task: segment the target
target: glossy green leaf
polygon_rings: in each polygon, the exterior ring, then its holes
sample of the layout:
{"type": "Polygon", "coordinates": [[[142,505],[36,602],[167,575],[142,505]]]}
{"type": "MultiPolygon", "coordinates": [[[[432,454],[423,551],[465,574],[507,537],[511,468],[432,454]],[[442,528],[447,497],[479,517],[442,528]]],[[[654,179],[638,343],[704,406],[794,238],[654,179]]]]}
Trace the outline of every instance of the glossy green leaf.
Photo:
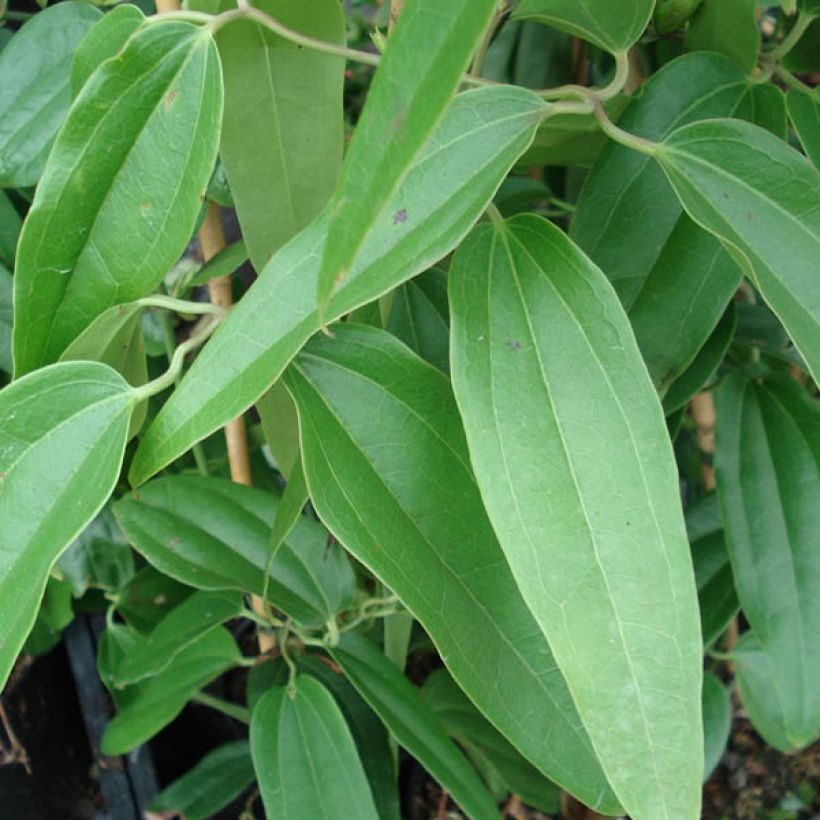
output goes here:
{"type": "MultiPolygon", "coordinates": [[[[691,363],[672,383],[663,398],[664,411],[667,415],[684,406],[713,378],[725,356],[734,336],[737,323],[737,311],[733,302],[729,307],[713,332],[691,363]]],[[[670,332],[672,328],[656,326],[654,332],[665,337],[669,346],[674,346],[675,338],[670,332]]],[[[640,347],[641,337],[636,333],[640,347]]]]}
{"type": "Polygon", "coordinates": [[[820,256],[820,173],[805,158],[770,133],[745,122],[715,120],[681,127],[663,142],[655,154],[692,219],[720,238],[744,266],[768,303],[781,320],[817,380],[820,376],[820,289],[816,284],[816,261],[820,256]]]}
{"type": "Polygon", "coordinates": [[[656,34],[667,34],[681,27],[695,12],[703,0],[657,0],[653,21],[656,34]]]}
{"type": "Polygon", "coordinates": [[[806,154],[816,167],[820,167],[820,101],[816,95],[797,90],[790,90],[786,97],[789,116],[806,154]]]}
{"type": "Polygon", "coordinates": [[[97,513],[114,488],[120,470],[131,413],[135,402],[132,391],[119,375],[104,365],[89,363],[65,363],[46,368],[17,381],[0,391],[0,519],[3,523],[3,548],[0,552],[0,689],[5,682],[16,656],[34,622],[50,570],[61,553],[97,513]]]}
{"type": "Polygon", "coordinates": [[[560,790],[529,764],[511,744],[487,722],[459,688],[446,669],[437,669],[425,681],[422,693],[425,702],[445,727],[449,734],[463,746],[474,760],[487,764],[493,769],[508,791],[518,795],[527,805],[549,814],[557,814],[560,806],[560,790]]]}
{"type": "Polygon", "coordinates": [[[549,643],[613,790],[631,817],[699,817],[703,749],[699,691],[702,649],[692,566],[681,513],[677,473],[663,415],[620,303],[603,274],[551,222],[526,214],[499,226],[479,226],[459,249],[450,272],[452,381],[488,514],[522,594],[549,643]]]}
{"type": "Polygon", "coordinates": [[[144,565],[115,593],[114,604],[117,611],[133,629],[142,634],[148,634],[165,616],[194,592],[194,588],[180,583],[172,578],[157,571],[150,565],[144,565]]]}
{"type": "Polygon", "coordinates": [[[134,688],[135,692],[107,725],[100,746],[102,753],[110,756],[125,754],[151,738],[178,715],[190,699],[212,680],[239,663],[241,656],[232,636],[227,630],[220,628],[208,633],[184,649],[162,673],[134,688]]]}
{"type": "Polygon", "coordinates": [[[692,18],[688,28],[685,42],[687,49],[722,53],[731,58],[747,72],[751,72],[756,65],[761,43],[761,37],[756,15],[757,11],[757,0],[703,0],[697,12],[692,18]]]}
{"type": "Polygon", "coordinates": [[[38,13],[28,21],[0,53],[0,187],[26,187],[35,185],[41,174],[55,135],[63,122],[70,104],[70,70],[73,51],[84,36],[101,17],[101,12],[89,4],[69,0],[38,13]]]}
{"type": "Polygon", "coordinates": [[[11,375],[13,366],[11,348],[12,324],[13,319],[12,315],[13,281],[12,276],[0,262],[0,370],[11,375]]]}
{"type": "Polygon", "coordinates": [[[184,817],[188,820],[208,820],[248,788],[255,779],[249,742],[242,740],[224,744],[209,752],[191,769],[160,792],[150,805],[149,811],[156,813],[166,812],[184,817]]]}
{"type": "Polygon", "coordinates": [[[406,283],[395,292],[386,329],[406,344],[421,357],[444,372],[449,372],[449,311],[447,297],[447,278],[445,272],[434,268],[406,283]]]}
{"type": "MultiPolygon", "coordinates": [[[[239,20],[219,31],[217,41],[225,79],[225,108],[221,141],[221,156],[253,267],[261,272],[275,252],[317,216],[332,195],[342,161],[344,59],[302,47],[282,38],[252,20],[239,20]]],[[[342,6],[337,0],[314,0],[308,3],[294,3],[289,0],[255,0],[253,5],[290,28],[322,41],[344,46],[346,35],[342,6]]]]}
{"type": "Polygon", "coordinates": [[[344,674],[315,655],[302,655],[297,660],[298,668],[318,679],[333,696],[346,721],[355,742],[370,787],[380,820],[398,820],[400,813],[398,786],[387,730],[381,720],[362,698],[344,674]]]}
{"type": "Polygon", "coordinates": [[[42,602],[39,607],[34,625],[23,647],[23,652],[35,655],[43,654],[53,648],[60,639],[63,629],[73,620],[72,592],[69,584],[54,577],[49,577],[42,602]]]}
{"type": "MultiPolygon", "coordinates": [[[[17,242],[22,224],[21,218],[10,199],[4,192],[0,190],[0,266],[4,265],[9,268],[13,268],[17,242]]],[[[6,302],[4,298],[0,303],[0,307],[7,307],[10,312],[11,306],[11,301],[6,302]]]]}
{"type": "Polygon", "coordinates": [[[650,21],[654,6],[654,0],[621,0],[616,5],[608,0],[529,0],[522,0],[517,5],[513,19],[533,19],[556,27],[587,40],[611,52],[623,52],[636,42],[650,21]]]}
{"type": "MultiPolygon", "coordinates": [[[[682,208],[660,169],[646,156],[613,142],[603,150],[585,184],[569,234],[610,279],[627,310],[631,310],[644,288],[652,288],[656,276],[663,282],[674,281],[680,271],[696,270],[700,281],[702,268],[710,269],[709,254],[717,254],[719,243],[696,237],[696,231],[678,224],[682,218],[682,208]],[[682,253],[691,254],[692,263],[670,269],[682,253]],[[672,246],[664,255],[667,244],[672,246]]],[[[619,127],[635,135],[654,141],[662,139],[680,125],[700,119],[732,115],[743,108],[748,88],[747,80],[742,70],[729,59],[720,55],[697,53],[681,57],[667,64],[645,84],[640,95],[619,119],[619,127]]],[[[674,310],[668,310],[667,320],[679,320],[687,314],[674,302],[674,310]]],[[[721,305],[712,316],[713,328],[723,310],[721,305]]],[[[723,269],[727,260],[717,260],[723,269]]],[[[722,279],[719,269],[715,274],[718,281],[722,279]]]]}
{"type": "Polygon", "coordinates": [[[118,53],[128,39],[142,24],[146,19],[138,6],[128,3],[112,9],[89,30],[74,50],[70,76],[72,96],[76,97],[82,87],[100,64],[118,53]]]}
{"type": "Polygon", "coordinates": [[[750,109],[748,115],[741,117],[767,130],[786,142],[788,134],[788,122],[786,104],[786,96],[778,87],[770,83],[759,83],[751,85],[748,96],[750,109]]]}
{"type": "Polygon", "coordinates": [[[190,239],[216,155],[222,100],[220,70],[215,46],[207,31],[187,23],[171,21],[142,28],[131,38],[119,56],[102,64],[83,87],[56,141],[21,234],[15,274],[15,314],[14,351],[16,372],[20,375],[55,359],[106,308],[150,294],[179,256],[190,239]],[[174,151],[158,151],[156,146],[175,145],[174,151]]]}
{"type": "MultiPolygon", "coordinates": [[[[523,89],[487,88],[458,95],[438,130],[392,200],[387,215],[371,235],[347,281],[333,297],[324,317],[328,322],[371,301],[429,267],[452,250],[483,211],[516,158],[526,149],[545,107],[541,100],[523,89]],[[389,214],[407,213],[407,221],[394,221],[389,214]]],[[[210,340],[179,387],[148,430],[134,459],[130,476],[133,483],[141,483],[196,442],[248,407],[270,387],[305,341],[320,328],[315,292],[327,222],[322,216],[277,254],[260,278],[210,340]]]]}
{"type": "MultiPolygon", "coordinates": [[[[262,595],[272,525],[281,501],[272,494],[215,478],[187,475],[160,478],[115,503],[114,509],[118,522],[135,548],[160,571],[189,585],[206,590],[235,589],[262,595]]],[[[345,555],[338,547],[328,550],[325,531],[316,523],[302,516],[279,551],[271,571],[269,601],[304,625],[322,625],[349,602],[354,586],[352,570],[345,555]]]]}
{"type": "Polygon", "coordinates": [[[719,496],[738,595],[745,616],[754,631],[760,651],[751,654],[768,659],[756,674],[762,675],[764,666],[770,667],[768,686],[781,712],[779,737],[766,739],[783,749],[782,736],[791,748],[801,748],[820,736],[820,609],[815,605],[820,595],[820,568],[816,560],[817,533],[820,529],[820,409],[792,379],[750,383],[737,374],[726,379],[716,395],[717,424],[715,461],[719,496]]]}
{"type": "Polygon", "coordinates": [[[231,275],[242,265],[249,260],[246,243],[242,239],[230,245],[206,263],[190,282],[190,286],[199,286],[207,284],[212,279],[231,275]]]}
{"type": "Polygon", "coordinates": [[[349,729],[333,697],[317,680],[307,675],[299,675],[293,698],[285,687],[272,688],[260,700],[252,714],[250,740],[253,759],[266,816],[270,820],[336,820],[341,809],[348,820],[379,820],[371,793],[349,729]]]}
{"type": "Polygon", "coordinates": [[[419,359],[386,331],[340,323],[332,328],[336,339],[314,338],[287,374],[287,383],[299,407],[304,465],[313,504],[320,516],[347,549],[397,595],[424,627],[456,680],[481,711],[537,768],[591,805],[613,813],[618,810],[546,642],[520,596],[488,520],[470,466],[463,431],[448,380],[440,371],[419,359]]]}
{"type": "Polygon", "coordinates": [[[732,710],[729,692],[720,680],[713,674],[705,671],[702,690],[705,755],[704,783],[707,780],[719,763],[726,749],[731,728],[732,716],[732,710]]]}
{"type": "Polygon", "coordinates": [[[302,466],[301,460],[298,460],[287,483],[273,521],[269,542],[267,563],[275,562],[275,558],[290,533],[301,517],[303,510],[309,499],[309,494],[302,466]]]}
{"type": "Polygon", "coordinates": [[[226,621],[239,615],[243,608],[241,592],[195,592],[170,611],[154,628],[123,660],[112,672],[109,682],[118,687],[136,683],[146,678],[152,677],[166,669],[180,652],[210,631],[226,621]]]}
{"type": "Polygon", "coordinates": [[[365,637],[354,632],[349,632],[343,635],[338,645],[330,648],[329,653],[364,699],[380,717],[400,745],[419,761],[422,765],[470,818],[494,818],[499,816],[494,800],[484,787],[473,768],[463,754],[448,736],[438,720],[424,702],[420,693],[376,646],[365,637]]]}
{"type": "Polygon", "coordinates": [[[317,280],[317,299],[320,315],[325,316],[332,292],[343,282],[358,273],[351,264],[363,255],[363,246],[388,215],[394,223],[417,222],[426,211],[388,209],[420,153],[441,122],[465,70],[495,11],[496,0],[411,0],[398,20],[371,86],[351,144],[347,152],[332,207],[327,239],[317,280]]]}

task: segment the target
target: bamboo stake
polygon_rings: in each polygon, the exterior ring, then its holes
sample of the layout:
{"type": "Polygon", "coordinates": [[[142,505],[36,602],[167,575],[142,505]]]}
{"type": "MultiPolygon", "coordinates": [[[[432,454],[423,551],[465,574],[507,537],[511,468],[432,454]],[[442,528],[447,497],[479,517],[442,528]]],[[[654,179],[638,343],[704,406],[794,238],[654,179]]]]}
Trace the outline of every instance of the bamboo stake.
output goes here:
{"type": "Polygon", "coordinates": [[[390,11],[388,29],[388,35],[392,32],[405,4],[405,0],[391,0],[391,4],[390,11]]]}
{"type": "Polygon", "coordinates": [[[712,462],[715,450],[715,438],[714,434],[716,418],[712,393],[704,392],[695,396],[691,402],[691,412],[696,424],[696,435],[698,447],[705,458],[701,460],[701,470],[705,488],[710,491],[714,489],[716,485],[714,467],[712,462]]]}

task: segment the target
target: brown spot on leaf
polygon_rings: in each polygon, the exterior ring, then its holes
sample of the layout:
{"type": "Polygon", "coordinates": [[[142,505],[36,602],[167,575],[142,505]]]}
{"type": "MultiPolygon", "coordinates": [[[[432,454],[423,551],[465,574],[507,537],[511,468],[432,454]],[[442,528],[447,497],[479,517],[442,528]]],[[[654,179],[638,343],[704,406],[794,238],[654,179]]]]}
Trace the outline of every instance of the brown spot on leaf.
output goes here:
{"type": "Polygon", "coordinates": [[[393,216],[393,224],[402,224],[406,222],[408,217],[407,211],[404,207],[395,212],[393,216]]]}
{"type": "Polygon", "coordinates": [[[168,109],[174,101],[178,93],[177,90],[172,89],[166,96],[164,102],[164,107],[167,112],[168,109]]]}

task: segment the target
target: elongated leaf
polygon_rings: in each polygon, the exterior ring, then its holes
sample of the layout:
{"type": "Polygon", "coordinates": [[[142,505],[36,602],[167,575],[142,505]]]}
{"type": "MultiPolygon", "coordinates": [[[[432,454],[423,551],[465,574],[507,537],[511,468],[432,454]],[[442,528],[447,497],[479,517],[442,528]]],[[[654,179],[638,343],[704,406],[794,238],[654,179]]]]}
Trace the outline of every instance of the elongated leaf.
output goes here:
{"type": "Polygon", "coordinates": [[[182,816],[188,820],[208,820],[242,793],[255,779],[249,742],[242,740],[223,744],[207,754],[191,769],[161,792],[152,802],[149,809],[152,813],[168,812],[182,816]]]}
{"type": "Polygon", "coordinates": [[[816,167],[820,167],[820,102],[816,96],[799,90],[790,90],[786,97],[789,116],[806,154],[816,167]]]}
{"type": "Polygon", "coordinates": [[[233,274],[236,270],[248,260],[247,248],[244,240],[239,240],[230,245],[206,263],[190,282],[191,287],[207,284],[212,279],[233,274]]]}
{"type": "Polygon", "coordinates": [[[11,348],[12,322],[12,308],[13,280],[11,275],[0,262],[0,369],[10,375],[13,367],[11,348]]]}
{"type": "Polygon", "coordinates": [[[41,11],[27,22],[0,54],[0,187],[27,187],[37,184],[55,135],[67,113],[71,98],[69,81],[72,53],[82,38],[101,17],[101,12],[89,4],[68,1],[41,11]]]}
{"type": "Polygon", "coordinates": [[[691,218],[720,238],[744,266],[771,307],[784,324],[815,378],[820,380],[820,290],[816,283],[816,261],[820,256],[820,173],[804,157],[768,132],[745,122],[719,120],[692,124],[677,130],[662,143],[656,155],[691,218]]]}
{"type": "MultiPolygon", "coordinates": [[[[516,158],[526,149],[545,106],[538,98],[523,89],[487,88],[459,95],[442,123],[389,206],[390,214],[407,213],[406,222],[385,218],[370,237],[347,281],[333,298],[325,316],[328,322],[374,299],[422,271],[453,249],[484,209],[516,158]]],[[[132,464],[131,481],[137,485],[188,449],[191,445],[246,409],[270,387],[304,342],[320,328],[315,292],[327,221],[320,217],[277,254],[260,278],[213,337],[146,434],[132,464]],[[256,341],[248,345],[248,335],[256,341]]]]}
{"type": "MultiPolygon", "coordinates": [[[[19,214],[7,195],[0,190],[0,265],[4,265],[9,268],[13,268],[17,242],[22,224],[19,214]]],[[[7,302],[0,302],[1,306],[11,308],[11,299],[7,302]]]]}
{"type": "Polygon", "coordinates": [[[298,667],[320,681],[334,697],[345,719],[355,742],[370,787],[380,820],[399,820],[400,808],[396,774],[386,728],[380,719],[362,698],[344,675],[337,669],[331,669],[324,657],[320,660],[317,656],[302,655],[297,660],[298,667]]]}
{"type": "Polygon", "coordinates": [[[786,103],[786,96],[778,87],[770,83],[751,85],[749,99],[751,110],[750,115],[742,118],[769,131],[776,136],[785,141],[788,135],[788,123],[786,103]]]}
{"type": "Polygon", "coordinates": [[[757,11],[757,0],[704,0],[690,22],[685,42],[688,49],[723,53],[739,64],[746,71],[750,73],[756,64],[761,43],[761,37],[756,15],[757,11]]]}
{"type": "Polygon", "coordinates": [[[148,635],[161,620],[188,597],[194,593],[194,588],[180,583],[172,578],[157,571],[150,565],[145,565],[134,574],[125,585],[118,589],[114,598],[114,604],[117,611],[131,627],[141,634],[148,635]]]}
{"type": "Polygon", "coordinates": [[[526,804],[549,814],[558,813],[560,804],[560,790],[528,763],[512,745],[485,720],[468,699],[445,669],[440,669],[433,672],[425,681],[422,694],[425,701],[448,731],[472,756],[476,755],[487,762],[495,770],[509,792],[519,795],[526,804]]]}
{"type": "Polygon", "coordinates": [[[49,367],[11,384],[0,393],[0,520],[2,524],[2,549],[0,553],[0,689],[5,683],[13,662],[33,624],[50,570],[58,557],[101,508],[115,486],[122,461],[130,417],[135,402],[132,391],[119,375],[104,365],[89,363],[67,363],[49,367]]]}
{"type": "Polygon", "coordinates": [[[175,718],[194,695],[211,681],[238,663],[241,657],[233,638],[227,630],[220,628],[206,634],[183,650],[165,670],[142,685],[126,690],[130,697],[106,727],[101,743],[101,751],[107,755],[117,755],[126,753],[152,737],[175,718]]]}
{"type": "Polygon", "coordinates": [[[14,352],[16,373],[21,374],[56,359],[95,317],[112,305],[131,301],[151,292],[183,251],[191,235],[216,154],[222,100],[220,72],[215,46],[207,31],[186,23],[172,21],[139,29],[116,60],[104,62],[83,87],[54,146],[21,234],[15,276],[15,313],[14,352]],[[157,146],[174,145],[174,151],[159,152],[157,146]]]}
{"type": "Polygon", "coordinates": [[[394,591],[428,632],[455,679],[486,717],[541,771],[594,807],[613,812],[618,811],[547,644],[519,594],[486,515],[470,469],[466,443],[449,383],[442,373],[421,360],[385,331],[346,324],[334,326],[335,340],[315,337],[287,374],[287,384],[299,406],[304,465],[313,504],[323,520],[352,553],[394,591]]]}
{"type": "Polygon", "coordinates": [[[144,640],[134,648],[112,672],[109,682],[119,687],[135,683],[158,674],[168,667],[179,653],[206,633],[242,612],[242,597],[239,592],[197,592],[187,598],[164,617],[144,640]]]}
{"type": "Polygon", "coordinates": [[[378,820],[372,796],[350,732],[334,699],[317,679],[302,674],[297,680],[294,697],[290,697],[286,687],[273,688],[262,697],[253,712],[250,733],[252,756],[266,815],[269,820],[336,820],[342,807],[346,818],[353,820],[378,820]]]}
{"type": "Polygon", "coordinates": [[[719,763],[726,749],[731,728],[732,716],[731,702],[729,693],[720,680],[713,673],[705,672],[702,691],[704,728],[705,758],[704,783],[719,763]]]}
{"type": "Polygon", "coordinates": [[[725,631],[738,612],[740,607],[735,589],[733,576],[724,534],[722,529],[694,541],[691,545],[701,616],[701,623],[704,644],[708,646],[714,643],[725,631]]]}
{"type": "MultiPolygon", "coordinates": [[[[317,300],[320,314],[324,316],[332,292],[345,279],[354,275],[352,265],[370,234],[374,231],[419,154],[439,124],[495,9],[496,0],[410,0],[397,23],[371,87],[352,142],[348,150],[332,208],[327,240],[317,281],[317,300]]],[[[398,210],[391,213],[394,221],[418,220],[420,215],[405,208],[403,217],[398,210]]]]}
{"type": "Polygon", "coordinates": [[[783,749],[783,737],[790,748],[801,748],[820,735],[820,611],[816,605],[820,592],[820,571],[816,559],[817,532],[820,528],[820,410],[793,380],[753,383],[738,376],[730,376],[717,393],[716,467],[719,495],[738,595],[745,615],[753,629],[760,649],[750,654],[768,659],[765,665],[756,664],[760,676],[768,666],[768,687],[779,706],[781,726],[775,738],[760,726],[769,741],[783,749]]]}
{"type": "Polygon", "coordinates": [[[627,812],[635,818],[699,817],[703,746],[699,693],[702,651],[692,566],[680,507],[677,472],[662,413],[620,304],[602,273],[552,224],[536,216],[520,216],[499,227],[479,226],[458,251],[450,273],[452,378],[483,500],[522,594],[547,638],[607,776],[627,812]],[[618,465],[617,477],[604,465],[618,465]]]}
{"type": "Polygon", "coordinates": [[[520,0],[514,13],[514,19],[533,19],[556,27],[592,42],[609,52],[623,52],[636,42],[648,24],[654,8],[654,0],[621,0],[616,5],[609,0],[535,0],[520,0]]]}
{"type": "MultiPolygon", "coordinates": [[[[175,476],[158,479],[114,504],[114,511],[118,521],[134,547],[159,570],[183,582],[204,590],[237,589],[261,595],[272,527],[280,502],[273,494],[245,487],[220,479],[197,476],[175,476]]],[[[325,530],[314,522],[302,517],[290,532],[272,567],[268,600],[302,624],[319,626],[345,606],[351,597],[354,585],[352,570],[346,557],[338,548],[327,549],[325,530]]]]}
{"type": "Polygon", "coordinates": [[[298,418],[296,408],[283,383],[279,379],[256,403],[256,408],[259,415],[265,440],[276,467],[285,479],[288,480],[299,462],[299,441],[298,418]]]}
{"type": "Polygon", "coordinates": [[[69,584],[54,577],[49,577],[44,594],[34,625],[25,642],[23,649],[25,653],[36,655],[44,654],[54,647],[59,640],[63,629],[72,621],[74,614],[73,610],[71,588],[69,584]]]}
{"type": "MultiPolygon", "coordinates": [[[[235,22],[219,31],[217,41],[225,78],[225,111],[221,141],[221,155],[251,259],[257,271],[261,271],[276,251],[319,214],[332,194],[342,162],[344,59],[304,48],[276,35],[250,19],[235,22]]],[[[325,42],[344,45],[346,34],[342,7],[337,0],[314,0],[308,3],[294,3],[289,0],[255,0],[253,5],[298,32],[325,42]]]]}
{"type": "Polygon", "coordinates": [[[74,51],[71,67],[71,94],[76,97],[82,87],[100,64],[118,53],[128,39],[142,24],[145,20],[143,13],[136,5],[124,4],[111,10],[84,36],[74,51]]]}
{"type": "Polygon", "coordinates": [[[463,754],[448,736],[439,722],[424,702],[420,693],[376,646],[365,637],[354,632],[344,634],[338,645],[329,649],[332,658],[337,662],[353,685],[387,726],[399,744],[415,757],[435,780],[442,786],[469,817],[480,818],[495,818],[498,813],[494,801],[463,754]]]}

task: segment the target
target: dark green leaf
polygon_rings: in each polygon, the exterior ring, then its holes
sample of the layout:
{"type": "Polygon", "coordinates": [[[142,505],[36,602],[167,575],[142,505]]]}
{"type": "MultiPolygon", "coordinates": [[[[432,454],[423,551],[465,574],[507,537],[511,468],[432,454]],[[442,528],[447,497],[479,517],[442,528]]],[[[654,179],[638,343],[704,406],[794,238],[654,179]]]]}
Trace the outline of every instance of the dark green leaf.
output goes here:
{"type": "Polygon", "coordinates": [[[335,340],[316,337],[288,372],[287,383],[299,406],[304,465],[313,503],[321,517],[345,546],[403,601],[429,634],[456,680],[482,712],[536,767],[593,806],[617,813],[617,808],[547,644],[521,598],[487,518],[471,469],[463,431],[448,380],[441,372],[421,360],[385,331],[342,323],[334,327],[335,340]]]}
{"type": "Polygon", "coordinates": [[[55,135],[63,122],[71,102],[70,77],[72,55],[79,42],[101,17],[101,12],[89,4],[69,0],[38,13],[27,22],[0,54],[0,187],[26,187],[35,185],[41,174],[55,135]]]}
{"type": "Polygon", "coordinates": [[[704,644],[708,646],[713,644],[725,631],[738,612],[740,607],[734,585],[734,580],[724,534],[722,530],[718,530],[691,542],[691,547],[701,615],[701,624],[704,644]]]}
{"type": "MultiPolygon", "coordinates": [[[[352,142],[347,152],[339,184],[334,196],[326,244],[317,280],[317,301],[320,315],[324,317],[334,290],[355,273],[352,263],[360,258],[366,241],[382,222],[389,203],[397,195],[415,160],[441,121],[464,72],[495,10],[497,0],[413,0],[399,18],[372,84],[352,142]]],[[[404,219],[417,222],[430,208],[412,212],[405,210],[404,219]]],[[[398,220],[398,210],[386,215],[398,220]]]]}
{"type": "MultiPolygon", "coordinates": [[[[280,502],[274,495],[219,479],[191,475],[160,478],[114,504],[116,517],[130,541],[145,558],[161,571],[187,584],[206,590],[237,589],[261,596],[272,527],[280,502]]],[[[354,584],[352,570],[343,552],[337,547],[328,550],[324,528],[302,516],[279,551],[271,571],[269,600],[300,623],[317,626],[323,624],[348,603],[354,584]]]]}
{"type": "Polygon", "coordinates": [[[103,506],[114,487],[120,471],[130,419],[135,401],[132,391],[119,375],[104,365],[91,363],[63,363],[39,371],[11,384],[0,392],[0,520],[2,524],[2,549],[0,553],[0,687],[4,685],[17,654],[33,624],[50,570],[59,556],[103,506]]]}
{"type": "Polygon", "coordinates": [[[761,293],[783,323],[816,379],[820,379],[820,289],[816,285],[816,261],[820,256],[820,173],[801,155],[765,130],[744,122],[717,120],[680,127],[660,145],[656,155],[691,218],[722,240],[754,280],[761,293]]]}
{"type": "Polygon", "coordinates": [[[240,240],[230,245],[214,257],[190,280],[190,287],[204,285],[213,279],[233,274],[236,270],[248,260],[247,248],[244,240],[240,240]]]}
{"type": "Polygon", "coordinates": [[[132,628],[143,634],[148,634],[165,616],[194,592],[192,587],[181,584],[172,578],[159,572],[149,565],[145,565],[138,571],[117,592],[114,602],[117,611],[132,628]]]}
{"type": "Polygon", "coordinates": [[[722,53],[733,59],[748,73],[756,66],[761,43],[761,37],[757,19],[757,0],[703,0],[698,10],[691,20],[688,29],[685,42],[687,49],[722,53]]]}
{"type": "MultiPolygon", "coordinates": [[[[17,243],[22,224],[19,214],[9,198],[4,192],[0,190],[0,266],[4,265],[10,268],[13,267],[17,243]]],[[[9,316],[11,311],[11,300],[5,301],[5,297],[0,303],[0,308],[7,308],[9,316]]]]}
{"type": "Polygon", "coordinates": [[[157,813],[166,812],[181,816],[188,820],[208,820],[242,793],[255,779],[249,742],[242,740],[221,745],[207,754],[191,769],[161,792],[151,803],[148,811],[157,813]]]}
{"type": "Polygon", "coordinates": [[[657,0],[653,21],[656,34],[667,34],[681,27],[694,13],[703,0],[657,0]]]}
{"type": "Polygon", "coordinates": [[[69,584],[51,576],[48,580],[42,601],[33,627],[24,644],[23,651],[29,654],[37,655],[43,654],[53,648],[60,639],[62,631],[73,619],[72,592],[69,584]]]}
{"type": "Polygon", "coordinates": [[[286,687],[271,688],[260,700],[252,714],[250,740],[255,770],[268,820],[338,820],[340,809],[348,820],[379,820],[371,793],[349,729],[333,697],[316,679],[301,674],[296,682],[293,698],[286,687]]]}
{"type": "Polygon", "coordinates": [[[343,634],[339,644],[327,650],[363,698],[380,717],[400,745],[413,755],[470,818],[495,818],[498,814],[494,800],[486,790],[471,765],[445,732],[438,720],[424,702],[420,693],[376,646],[365,637],[354,632],[343,634]]]}
{"type": "Polygon", "coordinates": [[[705,671],[702,691],[705,752],[705,769],[704,782],[708,779],[719,763],[725,751],[729,737],[732,719],[732,707],[729,693],[720,680],[711,673],[705,671]]]}
{"type": "Polygon", "coordinates": [[[256,403],[256,408],[259,414],[266,443],[276,467],[285,479],[289,478],[299,460],[299,441],[298,418],[295,406],[282,381],[278,379],[256,403]]]}
{"type": "Polygon", "coordinates": [[[171,21],[144,27],[131,37],[119,57],[102,64],[83,87],[55,144],[21,233],[15,276],[15,314],[14,349],[16,373],[22,374],[57,358],[90,322],[111,305],[129,302],[152,291],[184,249],[191,236],[215,158],[221,112],[221,78],[216,48],[207,31],[187,23],[171,21]],[[174,145],[174,151],[157,151],[157,146],[174,145]]]}
{"type": "Polygon", "coordinates": [[[703,746],[699,689],[702,655],[696,593],[680,504],[677,471],[661,409],[621,305],[603,274],[554,225],[534,215],[521,215],[500,226],[479,226],[457,252],[450,274],[452,381],[488,514],[522,594],[549,643],[609,781],[626,811],[636,817],[699,817],[703,746]],[[608,465],[617,465],[617,479],[608,465]]]}
{"type": "MultiPolygon", "coordinates": [[[[334,296],[324,318],[329,322],[376,298],[429,267],[453,249],[483,211],[516,158],[524,151],[545,108],[541,100],[525,90],[509,88],[485,88],[459,95],[389,206],[387,215],[371,235],[347,281],[334,296]],[[406,214],[406,222],[391,217],[406,214]]],[[[327,222],[322,216],[276,255],[256,284],[215,334],[146,434],[132,464],[131,479],[137,485],[258,399],[276,380],[295,353],[320,327],[315,291],[327,222]]]]}
{"type": "Polygon", "coordinates": [[[11,376],[13,367],[11,347],[12,325],[12,309],[13,277],[0,262],[0,369],[11,376]]]}
{"type": "Polygon", "coordinates": [[[816,96],[799,90],[790,90],[786,97],[789,116],[806,154],[812,161],[816,167],[820,167],[820,102],[816,96]]]}

